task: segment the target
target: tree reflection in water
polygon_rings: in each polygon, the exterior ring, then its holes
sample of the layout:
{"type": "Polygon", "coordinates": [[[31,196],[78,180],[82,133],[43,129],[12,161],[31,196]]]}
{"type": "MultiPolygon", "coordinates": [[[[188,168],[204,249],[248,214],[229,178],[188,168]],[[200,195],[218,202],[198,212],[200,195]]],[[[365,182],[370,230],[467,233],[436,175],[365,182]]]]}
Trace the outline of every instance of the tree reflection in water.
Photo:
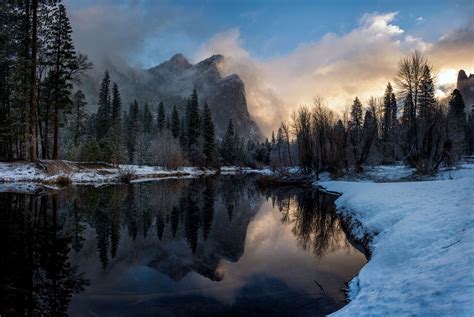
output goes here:
{"type": "Polygon", "coordinates": [[[310,249],[314,255],[320,258],[337,248],[341,247],[341,243],[345,245],[348,243],[345,237],[341,237],[342,230],[340,220],[336,213],[334,202],[337,196],[313,189],[290,187],[279,187],[281,188],[265,189],[263,192],[267,199],[271,199],[274,207],[276,205],[282,214],[282,223],[292,225],[292,231],[296,238],[299,246],[305,250],[310,249]]]}
{"type": "Polygon", "coordinates": [[[192,252],[196,253],[199,240],[205,241],[211,232],[214,221],[216,202],[225,207],[228,217],[228,223],[232,222],[234,209],[256,197],[256,190],[246,190],[252,182],[242,178],[228,178],[211,178],[191,180],[170,180],[165,183],[146,183],[130,185],[115,185],[103,187],[99,189],[90,186],[71,188],[64,194],[66,203],[66,210],[68,222],[72,222],[71,227],[74,242],[73,246],[75,251],[79,251],[82,246],[84,229],[87,225],[95,230],[97,242],[97,249],[101,264],[105,270],[111,258],[115,258],[120,243],[123,226],[130,237],[134,242],[140,234],[145,239],[153,225],[158,241],[168,238],[178,239],[183,236],[192,252]]]}
{"type": "MultiPolygon", "coordinates": [[[[218,268],[222,262],[236,264],[244,255],[248,227],[263,205],[264,198],[271,200],[281,213],[281,228],[278,223],[278,211],[263,209],[263,215],[268,212],[276,216],[276,226],[267,229],[269,234],[288,231],[290,239],[294,234],[297,244],[290,243],[295,248],[310,250],[316,257],[321,258],[347,243],[334,207],[335,197],[312,189],[288,188],[258,189],[252,177],[221,177],[215,178],[176,180],[125,185],[110,185],[101,187],[83,186],[72,187],[58,192],[33,195],[0,193],[0,246],[2,254],[0,258],[0,315],[28,315],[53,316],[66,314],[72,296],[83,291],[88,282],[73,263],[77,263],[94,283],[89,289],[101,291],[101,284],[107,291],[116,292],[115,288],[108,290],[109,282],[126,278],[119,274],[121,278],[108,273],[117,272],[125,274],[134,267],[147,276],[166,276],[163,292],[170,286],[186,292],[186,283],[199,281],[203,277],[209,281],[222,281],[225,271],[218,268]],[[195,272],[201,277],[192,274],[183,281],[189,272],[195,272]]],[[[267,278],[275,273],[275,283],[280,277],[278,264],[271,273],[268,266],[253,279],[245,275],[247,271],[251,272],[256,263],[265,262],[265,254],[271,254],[271,249],[253,254],[255,262],[248,266],[242,265],[240,273],[253,283],[243,285],[242,290],[248,288],[259,298],[267,298],[261,302],[264,308],[273,296],[258,297],[267,278]]],[[[253,303],[246,290],[240,298],[242,307],[249,307],[253,303]]],[[[339,305],[328,295],[324,299],[326,307],[339,305]]],[[[302,273],[307,271],[305,254],[301,254],[302,273]]],[[[250,249],[259,247],[259,240],[246,245],[250,249]]],[[[295,292],[287,286],[281,286],[285,294],[295,292]]],[[[231,277],[224,285],[233,288],[231,277]]],[[[134,292],[124,287],[123,292],[134,292]]],[[[176,294],[176,301],[183,299],[176,294]]],[[[284,238],[282,244],[289,245],[284,238]]]]}
{"type": "Polygon", "coordinates": [[[0,315],[5,316],[19,315],[52,316],[61,316],[67,314],[67,309],[73,295],[83,291],[88,282],[68,260],[69,251],[73,245],[77,246],[77,238],[72,234],[66,233],[61,223],[58,211],[58,195],[45,196],[5,193],[0,193],[0,202],[1,218],[0,227],[0,247],[2,255],[0,262],[0,284],[2,288],[0,292],[0,315]]]}

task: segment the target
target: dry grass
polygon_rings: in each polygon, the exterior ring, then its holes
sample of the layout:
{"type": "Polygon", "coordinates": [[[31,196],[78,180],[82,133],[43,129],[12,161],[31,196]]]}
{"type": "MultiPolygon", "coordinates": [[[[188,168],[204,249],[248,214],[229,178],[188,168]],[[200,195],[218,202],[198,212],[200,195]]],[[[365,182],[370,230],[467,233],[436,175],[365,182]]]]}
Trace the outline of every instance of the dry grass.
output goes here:
{"type": "Polygon", "coordinates": [[[121,182],[126,183],[130,183],[132,180],[137,178],[136,172],[133,168],[125,167],[123,168],[118,168],[119,178],[121,182]]]}
{"type": "Polygon", "coordinates": [[[64,187],[69,186],[72,182],[71,178],[69,176],[65,176],[61,175],[56,178],[55,183],[56,184],[62,187],[64,187]]]}
{"type": "Polygon", "coordinates": [[[105,176],[108,175],[114,174],[114,172],[107,170],[98,170],[95,172],[99,175],[105,176]]]}
{"type": "Polygon", "coordinates": [[[68,162],[59,160],[41,160],[36,163],[38,168],[42,170],[47,174],[52,175],[56,175],[64,173],[69,174],[74,172],[78,170],[79,168],[78,166],[73,163],[68,162]]]}
{"type": "Polygon", "coordinates": [[[61,187],[66,187],[72,184],[72,179],[67,175],[59,175],[59,176],[52,178],[46,179],[41,181],[41,183],[49,185],[57,185],[61,187]]]}

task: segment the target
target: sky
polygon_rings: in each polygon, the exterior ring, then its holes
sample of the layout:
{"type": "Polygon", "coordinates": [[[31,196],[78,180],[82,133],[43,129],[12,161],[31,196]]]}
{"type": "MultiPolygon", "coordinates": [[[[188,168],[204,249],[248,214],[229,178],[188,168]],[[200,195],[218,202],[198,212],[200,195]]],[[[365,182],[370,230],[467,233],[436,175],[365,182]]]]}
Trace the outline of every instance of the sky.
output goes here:
{"type": "Polygon", "coordinates": [[[398,60],[415,49],[423,51],[430,59],[438,75],[439,97],[448,94],[461,67],[474,74],[474,0],[415,1],[347,1],[219,0],[196,1],[188,0],[161,1],[145,0],[65,0],[74,30],[74,39],[78,50],[89,55],[95,62],[106,56],[119,57],[131,66],[145,68],[157,65],[177,53],[181,53],[194,63],[216,53],[223,54],[227,59],[221,70],[223,75],[238,73],[245,82],[249,109],[266,134],[277,127],[299,105],[311,105],[314,96],[322,96],[331,108],[342,111],[357,94],[362,100],[382,94],[387,82],[393,79],[398,60]]]}

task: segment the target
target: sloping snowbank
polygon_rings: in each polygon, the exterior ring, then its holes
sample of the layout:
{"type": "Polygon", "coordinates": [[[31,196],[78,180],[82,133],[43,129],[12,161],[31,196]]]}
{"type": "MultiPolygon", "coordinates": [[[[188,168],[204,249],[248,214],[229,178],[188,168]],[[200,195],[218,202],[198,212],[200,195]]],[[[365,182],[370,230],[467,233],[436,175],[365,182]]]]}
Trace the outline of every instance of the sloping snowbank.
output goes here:
{"type": "Polygon", "coordinates": [[[354,220],[361,225],[353,230],[358,239],[366,235],[375,235],[371,246],[372,258],[350,285],[350,303],[333,315],[338,316],[434,316],[473,316],[474,307],[474,165],[465,163],[460,170],[442,172],[438,180],[413,182],[381,183],[334,181],[318,183],[328,190],[343,193],[336,203],[341,214],[354,220]]]}

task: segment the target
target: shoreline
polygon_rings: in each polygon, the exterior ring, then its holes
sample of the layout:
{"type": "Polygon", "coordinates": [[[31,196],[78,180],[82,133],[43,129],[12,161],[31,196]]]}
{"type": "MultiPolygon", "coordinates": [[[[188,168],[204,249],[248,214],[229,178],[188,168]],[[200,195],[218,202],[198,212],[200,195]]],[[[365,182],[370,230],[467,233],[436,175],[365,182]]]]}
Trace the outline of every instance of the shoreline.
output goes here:
{"type": "Polygon", "coordinates": [[[336,201],[337,212],[343,219],[351,236],[370,252],[367,263],[349,283],[348,292],[348,304],[330,316],[368,316],[388,314],[407,315],[442,315],[455,312],[459,315],[466,315],[474,309],[471,299],[474,294],[473,270],[471,264],[474,259],[474,216],[471,209],[473,200],[470,195],[474,192],[474,164],[465,164],[459,169],[441,172],[435,179],[378,183],[373,181],[349,181],[333,180],[313,183],[324,190],[341,194],[336,201]]]}
{"type": "Polygon", "coordinates": [[[131,183],[168,179],[195,178],[219,175],[252,174],[270,174],[273,172],[267,168],[259,169],[244,168],[232,166],[227,166],[216,169],[207,169],[195,167],[183,167],[176,169],[167,169],[162,167],[152,166],[124,165],[120,165],[116,167],[106,164],[79,163],[75,162],[44,160],[36,163],[26,162],[0,162],[0,184],[7,184],[9,188],[16,184],[20,185],[31,184],[47,186],[92,185],[131,183]]]}

